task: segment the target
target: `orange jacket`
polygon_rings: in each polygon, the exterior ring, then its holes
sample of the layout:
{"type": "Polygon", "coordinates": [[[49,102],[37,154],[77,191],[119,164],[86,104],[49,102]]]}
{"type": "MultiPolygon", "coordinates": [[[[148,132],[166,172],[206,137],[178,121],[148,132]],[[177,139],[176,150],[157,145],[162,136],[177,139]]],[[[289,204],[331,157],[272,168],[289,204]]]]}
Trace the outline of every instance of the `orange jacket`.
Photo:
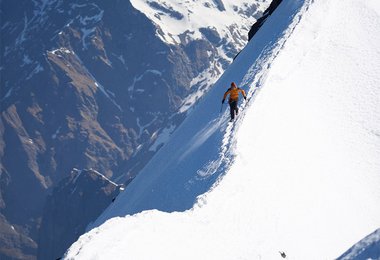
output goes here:
{"type": "Polygon", "coordinates": [[[243,89],[237,88],[229,88],[225,93],[223,97],[223,100],[225,100],[228,94],[230,95],[229,100],[229,102],[233,101],[237,101],[239,96],[239,92],[241,92],[244,98],[245,97],[246,97],[245,91],[243,89]]]}

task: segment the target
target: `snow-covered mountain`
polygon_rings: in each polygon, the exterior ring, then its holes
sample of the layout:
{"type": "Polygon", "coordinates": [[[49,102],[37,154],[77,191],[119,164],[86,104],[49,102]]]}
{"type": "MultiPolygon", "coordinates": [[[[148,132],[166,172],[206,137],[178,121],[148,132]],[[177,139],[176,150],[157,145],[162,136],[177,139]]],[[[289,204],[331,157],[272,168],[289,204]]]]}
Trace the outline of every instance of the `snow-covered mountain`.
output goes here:
{"type": "Polygon", "coordinates": [[[358,242],[354,245],[341,256],[336,260],[361,260],[376,259],[380,259],[380,229],[377,229],[377,230],[367,236],[358,242]]]}
{"type": "Polygon", "coordinates": [[[181,112],[185,112],[202,96],[221,74],[230,62],[246,44],[249,30],[256,20],[262,16],[264,11],[272,1],[222,0],[214,0],[210,1],[204,0],[189,1],[161,0],[154,1],[146,0],[132,0],[131,4],[149,18],[156,27],[156,35],[164,42],[170,45],[182,46],[203,45],[200,49],[208,50],[206,55],[202,55],[199,51],[195,50],[195,54],[196,58],[193,62],[197,63],[201,72],[192,79],[191,84],[191,95],[185,98],[180,109],[181,112]],[[210,65],[204,67],[205,63],[210,65]]]}
{"type": "Polygon", "coordinates": [[[231,42],[236,41],[231,46],[241,46],[246,44],[245,38],[251,26],[263,13],[257,13],[257,10],[266,10],[262,8],[264,1],[258,1],[254,2],[245,0],[215,0],[209,1],[205,0],[191,1],[159,0],[155,1],[145,0],[131,0],[132,5],[143,13],[156,24],[158,28],[157,32],[164,42],[171,44],[182,44],[191,41],[204,39],[204,33],[206,32],[224,41],[231,42]],[[252,16],[255,12],[257,17],[252,16]]]}
{"type": "Polygon", "coordinates": [[[234,62],[142,171],[78,241],[68,251],[64,259],[282,259],[281,252],[288,259],[335,259],[354,244],[380,227],[380,73],[380,53],[378,49],[380,42],[380,4],[376,1],[284,0],[234,62]],[[221,97],[232,80],[248,92],[248,100],[240,105],[241,111],[236,122],[229,123],[228,109],[224,107],[223,113],[219,113],[221,97]]]}
{"type": "Polygon", "coordinates": [[[48,195],[75,168],[81,170],[93,168],[117,183],[130,182],[168,139],[170,135],[181,123],[192,106],[223,72],[246,43],[248,29],[269,5],[270,0],[246,1],[185,1],[182,5],[166,1],[121,1],[81,0],[77,1],[51,0],[0,0],[0,17],[1,48],[0,59],[0,99],[1,103],[0,134],[0,227],[0,258],[13,257],[34,259],[38,250],[45,250],[37,244],[39,230],[43,209],[48,195]]]}

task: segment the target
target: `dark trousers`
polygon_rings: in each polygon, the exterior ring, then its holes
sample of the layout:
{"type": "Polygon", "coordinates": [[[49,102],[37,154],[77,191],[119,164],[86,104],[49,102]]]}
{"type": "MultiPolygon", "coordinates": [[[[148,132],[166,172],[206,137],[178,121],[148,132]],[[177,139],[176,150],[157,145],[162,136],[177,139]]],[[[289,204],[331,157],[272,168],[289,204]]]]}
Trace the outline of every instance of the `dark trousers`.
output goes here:
{"type": "Polygon", "coordinates": [[[238,112],[238,100],[232,100],[234,101],[229,101],[230,109],[231,120],[233,120],[235,117],[235,113],[237,116],[238,112]]]}

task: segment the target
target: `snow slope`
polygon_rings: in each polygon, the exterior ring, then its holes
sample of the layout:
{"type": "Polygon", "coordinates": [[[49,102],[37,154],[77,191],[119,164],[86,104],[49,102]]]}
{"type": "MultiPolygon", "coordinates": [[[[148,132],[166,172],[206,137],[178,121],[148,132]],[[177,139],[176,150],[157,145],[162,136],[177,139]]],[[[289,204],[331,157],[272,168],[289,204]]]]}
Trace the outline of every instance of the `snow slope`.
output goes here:
{"type": "Polygon", "coordinates": [[[321,1],[303,0],[284,0],[254,38],[161,150],[138,176],[93,225],[93,229],[79,239],[67,252],[65,259],[282,259],[278,251],[284,251],[289,259],[335,259],[358,241],[380,227],[380,55],[380,33],[380,4],[374,0],[321,1]],[[235,81],[249,92],[249,102],[241,104],[244,109],[235,124],[228,124],[228,110],[219,115],[220,99],[230,81],[235,81]]]}

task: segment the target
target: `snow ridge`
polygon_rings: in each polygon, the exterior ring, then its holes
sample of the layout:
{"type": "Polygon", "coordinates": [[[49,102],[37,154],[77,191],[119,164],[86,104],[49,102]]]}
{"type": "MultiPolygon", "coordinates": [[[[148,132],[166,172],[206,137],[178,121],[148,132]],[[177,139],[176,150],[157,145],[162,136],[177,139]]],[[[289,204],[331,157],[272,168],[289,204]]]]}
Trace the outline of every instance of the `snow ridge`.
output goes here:
{"type": "Polygon", "coordinates": [[[287,0],[282,3],[220,79],[139,175],[93,225],[93,229],[79,239],[67,252],[66,259],[121,258],[126,255],[134,259],[281,259],[280,251],[285,253],[289,259],[334,259],[362,237],[379,227],[380,175],[380,140],[378,135],[380,123],[380,77],[378,73],[380,54],[374,46],[380,45],[380,35],[375,33],[380,24],[380,6],[373,1],[348,0],[344,2],[287,0]],[[234,125],[228,123],[228,110],[219,115],[221,97],[232,80],[249,93],[249,101],[239,106],[243,109],[234,125]]]}
{"type": "Polygon", "coordinates": [[[277,26],[267,25],[259,37],[260,41],[253,41],[242,51],[252,59],[240,58],[241,53],[232,65],[223,75],[215,85],[177,130],[173,134],[170,140],[134,180],[126,191],[98,220],[94,225],[99,225],[111,217],[137,213],[149,209],[157,209],[170,212],[190,209],[196,201],[198,196],[209,190],[214,184],[229,168],[235,157],[234,146],[233,133],[241,121],[236,122],[232,127],[228,123],[229,113],[226,108],[221,116],[218,109],[212,110],[210,106],[220,108],[220,101],[223,94],[232,79],[252,95],[266,77],[253,78],[257,75],[252,72],[262,69],[267,70],[271,61],[272,50],[276,52],[290,35],[300,19],[300,15],[305,11],[311,1],[305,1],[291,7],[289,11],[292,15],[285,14],[281,16],[281,22],[277,21],[277,26]],[[127,203],[122,197],[128,197],[127,203]],[[174,155],[167,159],[168,154],[174,155]],[[161,182],[168,183],[162,186],[161,182]],[[256,61],[252,66],[252,60],[256,61]],[[175,174],[180,171],[183,174],[175,174]],[[245,85],[240,84],[242,81],[245,85]]]}

